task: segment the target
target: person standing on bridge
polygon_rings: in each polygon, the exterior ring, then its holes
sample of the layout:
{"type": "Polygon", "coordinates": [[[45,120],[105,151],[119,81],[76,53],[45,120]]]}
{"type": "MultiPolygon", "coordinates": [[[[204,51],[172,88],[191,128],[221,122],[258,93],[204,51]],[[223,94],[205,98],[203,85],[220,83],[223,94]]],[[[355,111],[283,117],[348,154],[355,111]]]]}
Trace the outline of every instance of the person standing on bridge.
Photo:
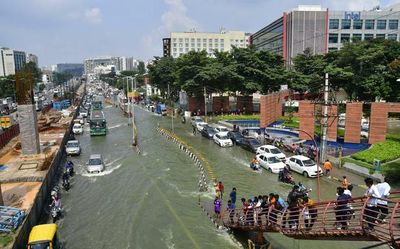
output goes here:
{"type": "Polygon", "coordinates": [[[234,186],[230,194],[230,199],[233,204],[237,203],[236,202],[236,189],[234,186]]]}
{"type": "Polygon", "coordinates": [[[217,196],[214,201],[214,211],[217,219],[221,218],[220,217],[221,207],[222,202],[221,204],[221,198],[220,200],[217,196]]]}
{"type": "Polygon", "coordinates": [[[220,181],[219,180],[218,186],[220,197],[221,200],[223,197],[224,190],[224,186],[222,182],[220,181]]]}
{"type": "Polygon", "coordinates": [[[378,198],[380,198],[380,194],[377,188],[373,183],[373,179],[369,177],[365,178],[364,182],[368,188],[365,194],[365,197],[368,197],[366,205],[363,216],[366,221],[368,225],[368,228],[372,230],[374,228],[376,219],[378,214],[377,203],[378,198]]]}
{"type": "Polygon", "coordinates": [[[389,197],[391,188],[387,181],[388,181],[387,177],[384,177],[384,181],[383,182],[376,185],[380,195],[380,199],[377,200],[377,209],[380,213],[379,220],[380,223],[386,222],[386,220],[385,219],[389,212],[388,211],[388,203],[386,199],[389,197]]]}

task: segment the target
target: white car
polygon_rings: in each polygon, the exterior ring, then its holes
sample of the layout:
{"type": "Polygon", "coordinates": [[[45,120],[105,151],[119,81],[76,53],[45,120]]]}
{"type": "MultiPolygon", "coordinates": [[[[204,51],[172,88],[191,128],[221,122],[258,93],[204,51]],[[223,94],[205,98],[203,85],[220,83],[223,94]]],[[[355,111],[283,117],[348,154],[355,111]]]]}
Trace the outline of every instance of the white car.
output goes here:
{"type": "Polygon", "coordinates": [[[200,133],[204,128],[204,127],[208,125],[208,123],[204,122],[197,122],[196,124],[196,128],[200,133]]]}
{"type": "MultiPolygon", "coordinates": [[[[306,177],[317,177],[318,168],[315,162],[311,159],[305,156],[301,155],[294,155],[296,156],[289,157],[287,161],[286,162],[290,169],[290,170],[295,171],[299,173],[304,175],[306,177]]],[[[322,175],[323,173],[321,168],[319,168],[319,174],[322,175]]]]}
{"type": "Polygon", "coordinates": [[[233,146],[233,142],[232,141],[227,135],[225,132],[221,132],[214,135],[213,138],[214,142],[222,147],[226,147],[233,146]]]}
{"type": "Polygon", "coordinates": [[[87,172],[90,173],[99,173],[103,171],[104,169],[104,164],[102,156],[99,154],[92,154],[90,157],[89,161],[86,163],[87,167],[87,172]]]}
{"type": "Polygon", "coordinates": [[[273,154],[265,153],[261,154],[256,155],[256,158],[260,165],[262,167],[270,172],[274,173],[278,173],[282,170],[284,169],[285,165],[282,161],[273,154]]]}
{"type": "Polygon", "coordinates": [[[204,121],[201,117],[197,116],[191,118],[191,122],[192,126],[196,127],[196,124],[200,122],[204,122],[204,121]]]}
{"type": "Polygon", "coordinates": [[[80,124],[75,123],[72,129],[73,133],[76,134],[82,134],[83,132],[83,126],[79,123],[80,124]]]}
{"type": "Polygon", "coordinates": [[[226,127],[220,126],[218,126],[213,129],[218,133],[223,133],[227,134],[229,131],[226,127]]]}
{"type": "Polygon", "coordinates": [[[67,142],[65,148],[67,156],[68,155],[80,155],[81,151],[80,144],[78,140],[71,140],[67,142]]]}
{"type": "Polygon", "coordinates": [[[285,162],[286,160],[286,155],[283,153],[276,147],[272,145],[262,145],[257,149],[256,154],[260,154],[267,153],[272,154],[279,158],[282,162],[285,162]]]}

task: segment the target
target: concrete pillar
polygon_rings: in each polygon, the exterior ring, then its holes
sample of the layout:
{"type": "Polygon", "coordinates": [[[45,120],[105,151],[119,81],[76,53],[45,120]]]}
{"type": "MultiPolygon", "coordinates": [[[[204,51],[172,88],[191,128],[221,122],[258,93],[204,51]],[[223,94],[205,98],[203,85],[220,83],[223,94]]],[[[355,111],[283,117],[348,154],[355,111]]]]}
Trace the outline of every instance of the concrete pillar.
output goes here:
{"type": "Polygon", "coordinates": [[[20,130],[20,137],[22,149],[22,153],[25,155],[40,154],[40,149],[39,136],[37,124],[37,115],[35,105],[28,104],[26,105],[18,105],[18,115],[20,130]]]}
{"type": "Polygon", "coordinates": [[[338,116],[338,106],[336,105],[331,105],[328,111],[329,113],[328,124],[328,128],[327,137],[328,141],[332,141],[336,142],[337,140],[337,134],[338,116]]]}
{"type": "Polygon", "coordinates": [[[374,102],[372,103],[371,104],[371,114],[370,118],[369,135],[369,143],[372,144],[385,141],[387,129],[388,113],[389,108],[389,104],[385,103],[374,102]]]}
{"type": "Polygon", "coordinates": [[[344,141],[347,143],[360,143],[361,123],[362,118],[363,114],[363,103],[359,102],[354,102],[356,103],[347,103],[346,106],[345,127],[345,134],[344,141]]]}
{"type": "MultiPolygon", "coordinates": [[[[314,103],[313,103],[309,101],[299,101],[299,120],[300,126],[299,124],[299,129],[304,131],[308,133],[312,136],[314,136],[315,117],[314,114],[314,103]]],[[[302,139],[310,140],[311,138],[305,133],[301,131],[299,133],[299,138],[302,139]]]]}

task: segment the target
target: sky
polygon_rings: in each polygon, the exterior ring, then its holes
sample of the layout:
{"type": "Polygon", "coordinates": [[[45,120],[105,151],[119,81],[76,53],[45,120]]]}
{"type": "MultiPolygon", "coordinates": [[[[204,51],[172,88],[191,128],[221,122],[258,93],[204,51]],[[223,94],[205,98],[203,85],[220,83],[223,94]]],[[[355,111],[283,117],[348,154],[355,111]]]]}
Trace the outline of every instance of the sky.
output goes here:
{"type": "Polygon", "coordinates": [[[271,0],[0,0],[0,47],[7,47],[35,54],[39,57],[39,63],[40,67],[60,63],[82,63],[85,58],[100,56],[132,56],[138,59],[149,60],[156,56],[162,55],[162,37],[168,37],[170,32],[177,31],[188,31],[193,28],[197,31],[217,32],[221,29],[250,32],[255,32],[300,4],[317,4],[333,10],[368,10],[377,5],[386,6],[400,2],[400,0],[271,0]]]}

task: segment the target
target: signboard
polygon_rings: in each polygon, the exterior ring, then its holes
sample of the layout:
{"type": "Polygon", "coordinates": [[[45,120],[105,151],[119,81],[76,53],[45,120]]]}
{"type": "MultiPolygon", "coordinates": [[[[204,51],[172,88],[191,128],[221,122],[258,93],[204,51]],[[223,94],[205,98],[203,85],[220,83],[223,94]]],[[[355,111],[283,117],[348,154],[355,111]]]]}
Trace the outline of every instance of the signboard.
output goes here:
{"type": "Polygon", "coordinates": [[[349,20],[360,20],[361,18],[361,12],[349,12],[345,11],[344,18],[344,19],[349,20]]]}
{"type": "Polygon", "coordinates": [[[136,91],[132,91],[134,92],[128,92],[128,97],[130,98],[134,97],[134,98],[139,96],[139,93],[136,91]]]}

